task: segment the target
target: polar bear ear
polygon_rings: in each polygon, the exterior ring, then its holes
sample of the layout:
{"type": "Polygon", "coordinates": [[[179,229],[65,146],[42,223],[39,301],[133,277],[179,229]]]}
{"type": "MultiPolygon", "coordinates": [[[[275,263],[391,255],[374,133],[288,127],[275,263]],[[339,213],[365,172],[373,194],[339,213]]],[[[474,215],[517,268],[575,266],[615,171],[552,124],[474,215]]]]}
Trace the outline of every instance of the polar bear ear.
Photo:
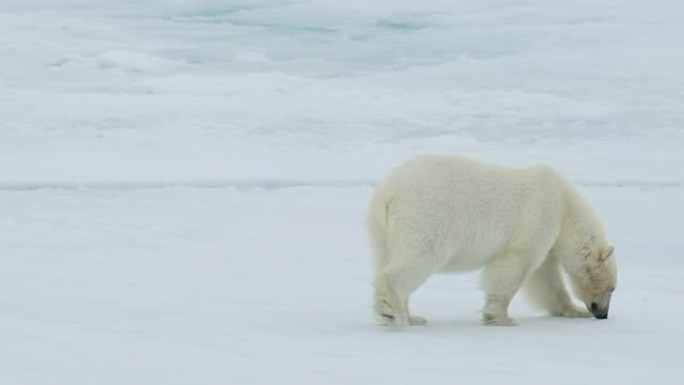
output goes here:
{"type": "Polygon", "coordinates": [[[606,260],[613,255],[614,249],[614,247],[613,246],[609,246],[606,250],[604,250],[600,258],[602,262],[606,260]]]}

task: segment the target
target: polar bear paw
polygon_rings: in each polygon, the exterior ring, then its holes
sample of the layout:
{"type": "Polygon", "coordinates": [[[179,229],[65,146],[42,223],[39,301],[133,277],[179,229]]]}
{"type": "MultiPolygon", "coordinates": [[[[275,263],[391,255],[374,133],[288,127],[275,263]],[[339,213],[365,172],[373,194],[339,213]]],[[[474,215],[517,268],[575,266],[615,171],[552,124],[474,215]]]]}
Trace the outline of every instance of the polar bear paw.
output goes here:
{"type": "Polygon", "coordinates": [[[506,315],[499,315],[499,316],[487,313],[483,313],[483,323],[487,325],[496,326],[513,326],[518,325],[516,321],[506,315]]]}
{"type": "Polygon", "coordinates": [[[592,314],[588,311],[575,306],[571,306],[564,309],[563,310],[552,315],[557,317],[574,318],[590,318],[592,314]]]}
{"type": "Polygon", "coordinates": [[[424,318],[417,316],[410,316],[409,319],[409,323],[411,326],[422,325],[426,324],[427,322],[428,321],[424,318]]]}

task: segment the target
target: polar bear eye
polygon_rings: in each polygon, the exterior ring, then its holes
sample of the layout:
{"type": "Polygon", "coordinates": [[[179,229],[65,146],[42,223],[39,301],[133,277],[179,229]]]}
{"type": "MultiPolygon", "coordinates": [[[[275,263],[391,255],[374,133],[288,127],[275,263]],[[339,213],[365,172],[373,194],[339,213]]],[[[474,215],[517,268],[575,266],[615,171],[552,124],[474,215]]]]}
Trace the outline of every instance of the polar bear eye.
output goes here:
{"type": "Polygon", "coordinates": [[[615,287],[610,287],[608,291],[611,293],[613,293],[615,291],[615,287]]]}

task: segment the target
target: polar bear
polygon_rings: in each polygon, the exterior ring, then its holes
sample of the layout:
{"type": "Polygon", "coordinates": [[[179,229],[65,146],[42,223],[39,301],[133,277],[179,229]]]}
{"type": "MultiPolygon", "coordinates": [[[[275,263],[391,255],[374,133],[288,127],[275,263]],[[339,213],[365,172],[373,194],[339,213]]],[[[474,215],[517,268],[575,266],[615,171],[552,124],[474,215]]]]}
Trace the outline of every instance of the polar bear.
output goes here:
{"type": "Polygon", "coordinates": [[[525,168],[507,168],[453,155],[425,155],[408,161],[394,170],[375,190],[368,212],[367,223],[375,263],[374,290],[375,311],[381,324],[400,326],[424,324],[425,319],[410,314],[408,301],[410,295],[434,273],[466,271],[483,268],[483,284],[486,294],[483,322],[490,325],[512,325],[516,323],[508,315],[509,302],[522,286],[533,303],[553,316],[607,318],[612,294],[616,286],[617,268],[612,246],[608,243],[601,225],[589,205],[572,186],[548,166],[538,165],[525,168]],[[576,295],[586,305],[588,312],[575,305],[564,285],[561,269],[566,272],[576,295]]]}

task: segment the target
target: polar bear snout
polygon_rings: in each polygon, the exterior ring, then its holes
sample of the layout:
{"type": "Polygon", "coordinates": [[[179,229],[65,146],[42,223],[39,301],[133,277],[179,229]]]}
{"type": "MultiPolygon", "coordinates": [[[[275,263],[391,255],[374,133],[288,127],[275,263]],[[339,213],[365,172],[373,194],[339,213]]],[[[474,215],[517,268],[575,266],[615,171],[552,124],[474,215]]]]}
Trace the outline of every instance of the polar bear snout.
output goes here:
{"type": "Polygon", "coordinates": [[[607,293],[600,297],[597,301],[593,301],[587,306],[593,316],[597,319],[607,319],[609,311],[611,297],[611,293],[607,293]]]}
{"type": "Polygon", "coordinates": [[[608,317],[608,313],[609,309],[608,307],[602,308],[600,308],[598,304],[594,302],[595,303],[592,303],[589,310],[590,310],[593,316],[597,319],[607,319],[608,317]]]}

